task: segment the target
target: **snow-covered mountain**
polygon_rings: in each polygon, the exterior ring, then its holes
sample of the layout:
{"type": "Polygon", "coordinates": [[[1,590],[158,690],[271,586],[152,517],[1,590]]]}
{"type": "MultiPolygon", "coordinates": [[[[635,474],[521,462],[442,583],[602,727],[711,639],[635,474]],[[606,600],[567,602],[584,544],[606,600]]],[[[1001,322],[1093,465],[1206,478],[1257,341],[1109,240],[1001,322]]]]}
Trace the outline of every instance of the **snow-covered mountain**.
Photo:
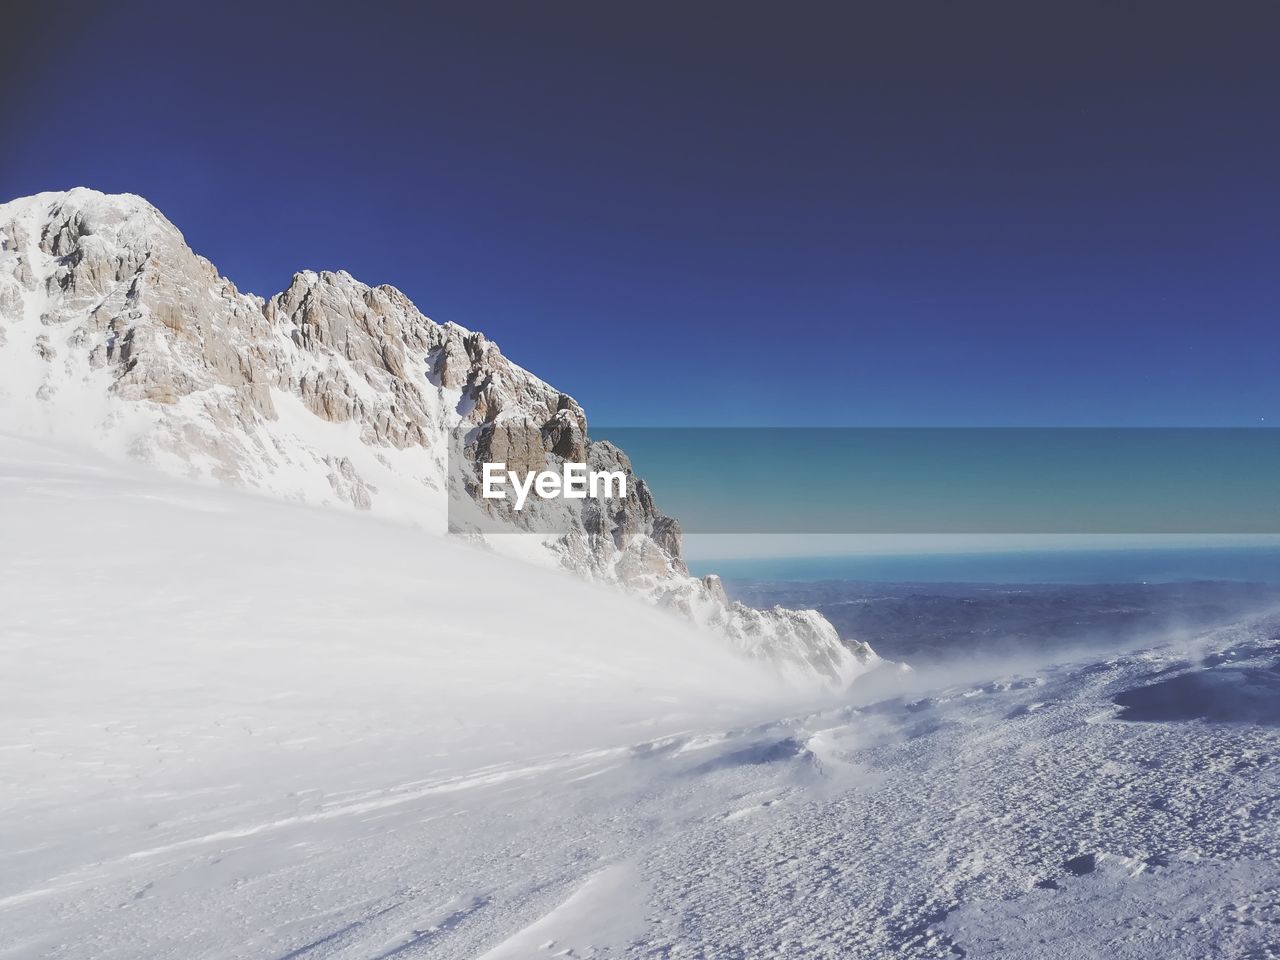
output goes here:
{"type": "MultiPolygon", "coordinates": [[[[466,437],[465,455],[473,461],[504,455],[579,461],[632,474],[630,461],[617,447],[588,438],[586,414],[575,400],[508,360],[483,334],[428,319],[394,286],[369,287],[345,273],[299,272],[286,290],[266,300],[243,292],[188,246],[178,229],[144,199],[79,188],[0,204],[0,429],[48,434],[145,461],[173,474],[240,486],[307,503],[344,506],[447,533],[450,500],[466,482],[449,465],[450,444],[466,437]]],[[[755,610],[727,599],[717,578],[693,578],[681,559],[680,525],[658,509],[644,481],[633,477],[625,501],[608,511],[583,504],[557,535],[489,536],[490,545],[569,568],[583,577],[629,588],[725,637],[738,649],[790,672],[844,684],[877,660],[868,646],[840,640],[831,624],[814,611],[755,610]]]]}
{"type": "Polygon", "coordinates": [[[630,469],[622,452],[590,441],[579,405],[502,357],[482,336],[427,320],[393,288],[368,288],[341,274],[303,274],[269,302],[237,292],[144,201],[73,190],[0,207],[0,612],[0,960],[527,960],[532,957],[1111,958],[1274,957],[1280,938],[1280,615],[1267,615],[1204,633],[1174,632],[1099,651],[1030,645],[989,659],[971,650],[931,669],[875,671],[837,694],[783,682],[778,670],[844,680],[874,660],[842,645],[818,615],[735,608],[680,563],[679,530],[640,486],[615,511],[578,513],[561,537],[488,535],[493,551],[445,534],[448,498],[459,493],[446,451],[460,435],[470,453],[566,456],[630,469]],[[582,577],[507,556],[513,541],[582,577]],[[121,459],[125,453],[174,473],[247,489],[191,484],[121,459]],[[643,600],[684,610],[702,630],[643,600]],[[58,442],[6,435],[50,431],[58,442]]]}

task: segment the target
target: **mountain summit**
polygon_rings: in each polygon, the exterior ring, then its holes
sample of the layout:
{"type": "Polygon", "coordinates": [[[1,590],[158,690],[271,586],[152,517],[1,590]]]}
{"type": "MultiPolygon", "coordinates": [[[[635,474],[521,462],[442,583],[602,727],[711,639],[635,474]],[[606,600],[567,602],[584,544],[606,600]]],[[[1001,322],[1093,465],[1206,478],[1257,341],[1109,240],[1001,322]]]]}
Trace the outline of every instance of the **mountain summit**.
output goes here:
{"type": "Polygon", "coordinates": [[[749,656],[771,660],[783,671],[843,684],[877,660],[867,645],[841,641],[829,623],[815,611],[756,610],[728,600],[717,577],[694,578],[682,562],[680,524],[663,514],[621,450],[588,437],[586,414],[576,401],[510,361],[483,334],[428,319],[394,286],[367,287],[345,272],[298,272],[285,290],[268,299],[241,292],[206,259],[192,251],[177,228],[143,198],[78,188],[0,204],[0,428],[41,432],[143,460],[172,474],[256,489],[283,498],[366,511],[442,534],[448,532],[449,441],[460,432],[471,438],[467,455],[479,460],[509,447],[515,436],[540,438],[540,455],[621,469],[634,479],[619,510],[576,514],[566,532],[534,538],[489,538],[499,550],[519,549],[588,578],[632,589],[716,632],[749,656]]]}

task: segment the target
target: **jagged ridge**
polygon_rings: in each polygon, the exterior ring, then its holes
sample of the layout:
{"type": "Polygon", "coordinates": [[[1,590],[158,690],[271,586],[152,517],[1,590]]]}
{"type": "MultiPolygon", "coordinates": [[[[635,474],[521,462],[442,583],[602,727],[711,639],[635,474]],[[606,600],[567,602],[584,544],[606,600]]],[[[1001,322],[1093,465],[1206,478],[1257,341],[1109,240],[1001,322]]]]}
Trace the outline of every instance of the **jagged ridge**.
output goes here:
{"type": "Polygon", "coordinates": [[[585,413],[576,401],[508,360],[485,335],[428,319],[394,286],[369,287],[345,273],[300,271],[285,290],[267,300],[241,291],[187,245],[178,229],[144,199],[79,188],[0,204],[0,388],[5,398],[0,421],[10,429],[48,431],[148,461],[169,472],[250,487],[287,498],[350,506],[446,533],[449,441],[461,431],[472,459],[561,458],[624,470],[633,476],[626,502],[609,511],[584,509],[559,536],[539,538],[532,559],[558,563],[584,576],[634,589],[725,636],[743,652],[775,661],[782,669],[846,682],[876,660],[866,645],[841,643],[830,623],[814,611],[755,610],[728,600],[717,578],[691,578],[681,558],[679,523],[662,514],[622,451],[589,438],[585,413]]]}

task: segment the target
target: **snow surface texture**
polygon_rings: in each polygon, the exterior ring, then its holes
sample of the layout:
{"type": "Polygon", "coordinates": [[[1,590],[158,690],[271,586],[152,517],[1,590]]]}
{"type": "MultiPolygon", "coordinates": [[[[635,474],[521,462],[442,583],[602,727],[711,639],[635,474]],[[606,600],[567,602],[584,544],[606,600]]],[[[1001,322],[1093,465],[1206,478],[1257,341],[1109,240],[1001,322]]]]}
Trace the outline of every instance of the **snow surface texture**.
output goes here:
{"type": "MultiPolygon", "coordinates": [[[[172,474],[256,489],[286,499],[363,511],[444,534],[450,523],[463,530],[493,527],[467,488],[463,458],[447,456],[451,447],[462,447],[468,459],[545,466],[547,458],[632,473],[629,459],[610,444],[589,440],[585,413],[575,401],[510,361],[485,337],[456,325],[433,323],[393,286],[368,287],[345,273],[299,272],[286,290],[267,300],[243,293],[188,247],[178,229],[144,199],[80,189],[25,198],[0,205],[0,429],[81,443],[115,456],[142,459],[172,474]]],[[[842,686],[877,662],[869,647],[842,641],[828,622],[814,611],[756,610],[728,600],[716,579],[691,578],[682,560],[679,524],[659,511],[642,479],[632,477],[626,499],[607,510],[592,502],[559,501],[561,535],[495,535],[488,545],[636,592],[715,633],[740,652],[766,661],[798,682],[842,686]]]]}
{"type": "Polygon", "coordinates": [[[972,663],[937,674],[876,670],[837,701],[802,701],[762,664],[747,663],[669,615],[606,589],[386,522],[171,481],[33,442],[0,438],[3,629],[0,633],[0,958],[370,960],[374,958],[727,957],[1263,958],[1280,956],[1280,733],[1273,705],[1280,696],[1280,621],[1260,619],[1183,642],[1074,662],[972,663]]]}

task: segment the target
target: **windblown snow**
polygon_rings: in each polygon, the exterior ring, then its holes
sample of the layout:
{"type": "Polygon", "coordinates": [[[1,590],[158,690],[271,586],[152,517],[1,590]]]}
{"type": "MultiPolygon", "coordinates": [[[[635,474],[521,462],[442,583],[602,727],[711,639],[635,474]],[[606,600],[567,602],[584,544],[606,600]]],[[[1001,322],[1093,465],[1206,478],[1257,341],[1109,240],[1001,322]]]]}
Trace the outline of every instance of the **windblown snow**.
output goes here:
{"type": "Polygon", "coordinates": [[[616,591],[383,521],[174,481],[45,443],[0,438],[0,610],[0,957],[117,960],[625,957],[1275,957],[1280,951],[1280,733],[1280,622],[1258,619],[1194,639],[1074,662],[972,663],[944,674],[874,672],[838,698],[802,699],[762,663],[743,660],[685,622],[616,591]]]}

